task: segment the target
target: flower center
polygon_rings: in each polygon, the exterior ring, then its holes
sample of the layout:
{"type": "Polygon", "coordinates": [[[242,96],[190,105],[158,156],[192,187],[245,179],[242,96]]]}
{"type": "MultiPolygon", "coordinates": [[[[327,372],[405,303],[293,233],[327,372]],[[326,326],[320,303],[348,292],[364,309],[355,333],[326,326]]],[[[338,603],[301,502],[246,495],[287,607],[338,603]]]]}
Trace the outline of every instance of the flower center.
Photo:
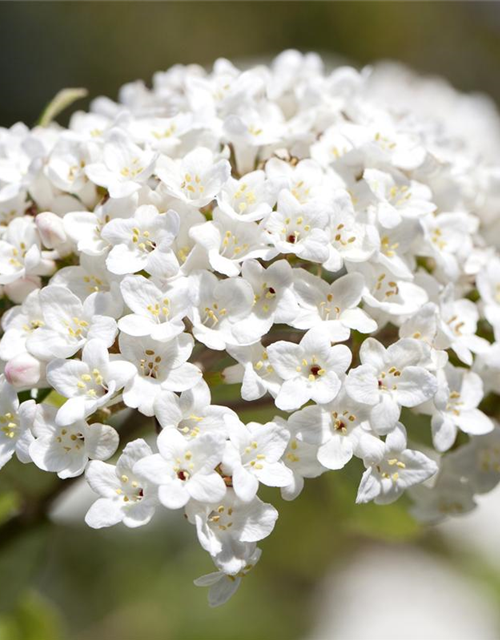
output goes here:
{"type": "Polygon", "coordinates": [[[146,349],[144,353],[146,357],[140,360],[140,370],[142,375],[146,377],[150,377],[155,379],[159,376],[160,370],[160,364],[162,360],[161,356],[157,355],[154,350],[150,349],[146,349]]]}
{"type": "Polygon", "coordinates": [[[212,528],[216,528],[222,531],[226,531],[228,529],[233,526],[233,522],[232,518],[233,510],[231,507],[227,508],[223,505],[220,505],[217,509],[211,512],[208,517],[208,520],[212,528]]]}
{"type": "Polygon", "coordinates": [[[16,437],[18,428],[17,417],[13,414],[10,411],[5,414],[0,416],[0,430],[7,438],[12,439],[16,437]]]}
{"type": "Polygon", "coordinates": [[[156,243],[150,239],[150,232],[146,230],[147,231],[142,231],[137,227],[132,228],[132,241],[137,248],[142,252],[148,253],[152,251],[156,248],[156,243]]]}

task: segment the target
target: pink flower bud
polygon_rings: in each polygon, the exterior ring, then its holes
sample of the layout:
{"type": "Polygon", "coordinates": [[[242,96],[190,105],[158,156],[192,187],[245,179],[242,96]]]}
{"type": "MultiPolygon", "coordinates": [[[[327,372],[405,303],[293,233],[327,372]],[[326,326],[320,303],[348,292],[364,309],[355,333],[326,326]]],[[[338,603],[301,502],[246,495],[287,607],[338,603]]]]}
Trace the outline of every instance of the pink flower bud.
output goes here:
{"type": "Polygon", "coordinates": [[[8,382],[17,389],[28,389],[37,386],[44,374],[44,367],[42,363],[28,353],[23,353],[13,358],[6,364],[4,372],[8,382]]]}
{"type": "Polygon", "coordinates": [[[62,219],[57,215],[51,212],[42,212],[36,216],[35,221],[43,243],[48,249],[54,249],[66,242],[67,238],[64,229],[64,225],[62,219]]]}

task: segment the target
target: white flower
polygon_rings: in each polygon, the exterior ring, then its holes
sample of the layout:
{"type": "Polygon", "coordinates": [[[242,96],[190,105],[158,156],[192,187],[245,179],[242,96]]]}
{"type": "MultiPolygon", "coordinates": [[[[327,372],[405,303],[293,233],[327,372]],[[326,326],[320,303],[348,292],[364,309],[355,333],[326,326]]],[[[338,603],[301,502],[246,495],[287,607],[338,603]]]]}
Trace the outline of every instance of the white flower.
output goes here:
{"type": "Polygon", "coordinates": [[[94,162],[86,166],[85,171],[88,178],[95,184],[107,188],[112,198],[124,198],[131,195],[140,189],[141,185],[145,183],[153,173],[157,156],[155,152],[142,149],[131,141],[124,131],[114,128],[108,135],[104,145],[101,162],[94,162]]]}
{"type": "Polygon", "coordinates": [[[9,284],[30,274],[35,275],[48,275],[53,268],[53,262],[42,258],[41,244],[38,232],[32,218],[28,217],[18,217],[10,222],[5,232],[0,239],[0,284],[9,284]]]}
{"type": "Polygon", "coordinates": [[[477,227],[476,220],[464,213],[441,213],[436,216],[428,216],[423,219],[424,238],[418,252],[434,259],[447,278],[454,281],[460,276],[460,254],[465,251],[465,255],[471,251],[472,245],[470,238],[471,233],[475,232],[477,227]]]}
{"type": "Polygon", "coordinates": [[[123,316],[118,323],[120,330],[132,336],[151,336],[154,340],[166,341],[175,337],[184,331],[185,327],[183,320],[189,308],[189,298],[188,285],[185,279],[174,280],[161,290],[153,281],[140,276],[127,276],[122,280],[120,287],[125,303],[133,313],[123,316]]]}
{"type": "Polygon", "coordinates": [[[39,404],[37,408],[32,428],[35,439],[30,445],[29,450],[30,457],[37,466],[45,471],[56,472],[59,477],[64,479],[81,475],[84,471],[90,459],[99,460],[106,460],[114,454],[119,442],[119,437],[116,431],[110,426],[97,423],[89,425],[82,419],[65,426],[56,425],[56,408],[46,404],[39,404]]]}
{"type": "Polygon", "coordinates": [[[110,358],[106,344],[98,339],[92,339],[87,342],[82,351],[81,361],[75,359],[71,360],[55,359],[48,364],[46,374],[48,383],[59,393],[68,399],[57,412],[56,424],[64,426],[85,419],[109,401],[117,391],[123,388],[135,373],[134,365],[118,357],[110,358]]]}
{"type": "Polygon", "coordinates": [[[227,425],[230,440],[224,453],[222,468],[225,475],[231,476],[234,490],[238,498],[246,502],[251,501],[255,497],[260,483],[270,486],[284,487],[292,483],[292,474],[280,460],[286,448],[290,435],[284,426],[271,422],[264,424],[253,422],[244,425],[238,418],[228,415],[225,419],[227,425]]]}
{"type": "Polygon", "coordinates": [[[433,400],[434,408],[432,412],[432,426],[433,442],[436,449],[441,452],[449,449],[455,441],[458,429],[471,435],[481,435],[492,431],[494,427],[493,422],[481,411],[477,408],[483,398],[483,385],[480,377],[474,372],[448,364],[438,375],[439,387],[433,400]]]}
{"type": "Polygon", "coordinates": [[[204,433],[220,433],[227,437],[227,427],[223,417],[227,415],[235,415],[233,411],[227,407],[215,405],[211,405],[211,398],[210,389],[202,378],[193,388],[183,392],[179,396],[165,391],[156,400],[154,406],[154,414],[163,429],[176,429],[188,439],[192,439],[204,433]]]}
{"type": "Polygon", "coordinates": [[[438,387],[436,378],[420,364],[425,355],[425,344],[412,339],[402,339],[385,349],[381,343],[371,337],[363,342],[360,351],[361,365],[350,371],[345,384],[346,391],[355,401],[371,406],[369,421],[372,427],[377,433],[384,434],[392,430],[399,419],[401,407],[414,407],[433,397],[438,387]]]}
{"type": "Polygon", "coordinates": [[[179,228],[179,216],[175,211],[171,210],[164,214],[160,214],[154,205],[143,205],[138,208],[132,217],[124,219],[116,218],[110,221],[101,231],[101,237],[113,246],[106,260],[107,267],[112,273],[121,274],[135,273],[141,270],[149,271],[150,264],[156,258],[168,263],[170,275],[175,275],[178,269],[177,260],[169,248],[178,232],[179,228]]]}
{"type": "Polygon", "coordinates": [[[228,161],[224,159],[215,161],[214,155],[209,149],[200,147],[192,151],[179,160],[174,160],[166,156],[161,156],[157,163],[156,173],[162,182],[168,194],[175,198],[199,208],[203,207],[212,201],[229,178],[231,171],[228,161]]]}
{"type": "Polygon", "coordinates": [[[476,335],[479,313],[475,304],[467,299],[455,299],[451,284],[442,293],[440,301],[440,312],[437,336],[435,342],[435,347],[439,349],[451,348],[463,363],[471,365],[473,361],[472,353],[483,354],[488,350],[490,345],[485,339],[476,335]]]}
{"type": "Polygon", "coordinates": [[[186,513],[190,521],[196,526],[199,542],[204,549],[209,552],[217,566],[226,573],[233,575],[243,569],[246,564],[246,558],[248,554],[248,543],[255,543],[268,536],[272,532],[279,513],[273,506],[263,503],[257,496],[250,502],[243,502],[239,500],[232,489],[228,489],[223,500],[211,504],[191,502],[187,505],[186,513]]]}
{"type": "Polygon", "coordinates": [[[226,603],[232,597],[239,587],[241,583],[241,579],[247,575],[254,567],[260,558],[262,551],[258,548],[253,549],[253,545],[248,545],[250,551],[248,559],[243,567],[235,574],[227,574],[221,570],[202,576],[194,581],[195,585],[201,587],[209,587],[208,600],[210,606],[215,607],[226,603]]]}
{"type": "Polygon", "coordinates": [[[102,230],[107,223],[116,218],[129,218],[133,216],[137,208],[138,194],[134,194],[125,198],[115,199],[111,198],[96,207],[94,211],[76,211],[67,213],[63,219],[66,234],[76,245],[78,250],[83,254],[91,256],[105,255],[109,249],[109,242],[103,238],[101,234],[102,230]]]}
{"type": "Polygon", "coordinates": [[[325,175],[323,170],[319,164],[313,160],[309,159],[302,160],[295,165],[293,165],[277,158],[270,158],[265,165],[265,171],[269,178],[277,183],[281,183],[282,187],[288,189],[292,195],[296,198],[299,203],[304,204],[310,201],[329,201],[331,197],[331,186],[325,175]]]}
{"type": "Polygon", "coordinates": [[[97,144],[82,140],[80,136],[67,132],[61,136],[51,152],[45,170],[45,174],[54,186],[63,191],[78,195],[85,203],[92,204],[92,200],[95,196],[95,187],[89,182],[86,172],[87,166],[99,160],[99,148],[97,144]]]}
{"type": "Polygon", "coordinates": [[[284,254],[294,254],[305,260],[322,263],[327,261],[329,255],[328,242],[328,236],[325,230],[329,219],[326,204],[310,203],[301,205],[290,192],[283,190],[279,196],[277,210],[272,212],[264,222],[264,229],[268,232],[270,241],[278,251],[284,254]]]}
{"type": "Polygon", "coordinates": [[[421,234],[421,229],[418,221],[411,220],[404,220],[399,224],[389,229],[380,229],[380,249],[376,257],[376,261],[381,265],[381,267],[388,270],[398,278],[410,280],[413,278],[413,274],[415,262],[413,247],[415,243],[421,234]]]}
{"type": "Polygon", "coordinates": [[[329,245],[329,256],[324,262],[324,268],[333,272],[339,271],[345,263],[364,263],[377,251],[380,245],[380,240],[376,227],[372,224],[367,224],[356,218],[351,194],[343,190],[337,190],[334,195],[328,223],[329,245]]]}
{"type": "Polygon", "coordinates": [[[157,441],[159,453],[148,456],[137,463],[136,470],[150,482],[158,486],[158,496],[161,503],[168,508],[173,509],[182,508],[192,499],[202,502],[213,502],[222,500],[226,492],[226,486],[222,476],[214,469],[221,463],[226,440],[224,436],[218,433],[204,433],[189,441],[177,429],[163,429],[159,435],[157,441]]]}
{"type": "Polygon", "coordinates": [[[291,324],[298,312],[295,294],[292,287],[293,279],[293,271],[288,262],[284,260],[278,260],[265,269],[257,260],[250,260],[243,263],[242,276],[243,280],[251,284],[254,295],[254,302],[250,314],[233,328],[233,334],[241,344],[254,343],[270,331],[274,323],[291,324]]]}
{"type": "Polygon", "coordinates": [[[281,385],[281,379],[274,370],[272,366],[269,362],[267,351],[260,342],[249,346],[227,346],[227,352],[239,363],[228,367],[223,370],[223,377],[226,384],[242,383],[241,390],[242,399],[249,401],[259,399],[269,392],[274,398],[277,394],[281,385]]]}
{"type": "Polygon", "coordinates": [[[39,298],[40,289],[37,289],[28,295],[21,306],[13,307],[5,312],[2,317],[2,328],[4,333],[0,341],[0,358],[5,362],[26,351],[26,341],[31,334],[44,324],[39,298]]]}
{"type": "Polygon", "coordinates": [[[271,344],[267,349],[270,364],[276,372],[284,381],[276,398],[276,406],[281,409],[289,411],[297,409],[309,400],[322,404],[332,401],[340,390],[342,377],[351,361],[351,351],[344,345],[331,346],[330,339],[320,331],[314,329],[307,332],[299,344],[282,341],[271,344]]]}
{"type": "Polygon", "coordinates": [[[454,474],[449,464],[445,464],[440,467],[438,476],[431,487],[424,484],[414,485],[409,492],[414,503],[410,511],[413,516],[421,522],[435,524],[449,516],[460,516],[472,511],[476,505],[473,488],[469,483],[463,482],[459,475],[454,474]]]}
{"type": "Polygon", "coordinates": [[[121,522],[127,526],[133,528],[147,524],[153,517],[157,503],[157,489],[134,471],[135,464],[143,458],[152,454],[151,448],[141,438],[127,444],[115,466],[99,461],[90,462],[86,471],[86,479],[91,488],[101,497],[91,506],[85,517],[86,523],[93,528],[99,528],[112,526],[121,522]]]}
{"type": "Polygon", "coordinates": [[[35,402],[31,399],[20,404],[15,390],[7,381],[2,374],[0,380],[0,469],[11,459],[14,453],[21,462],[26,463],[30,461],[29,446],[34,439],[30,429],[32,425],[36,409],[35,402]]]}
{"type": "Polygon", "coordinates": [[[282,113],[273,103],[264,103],[259,104],[259,108],[240,108],[239,113],[229,115],[224,122],[223,131],[226,139],[231,142],[234,149],[237,168],[241,174],[250,171],[254,166],[260,147],[272,144],[278,141],[282,130],[282,113]]]}
{"type": "MultiPolygon", "coordinates": [[[[192,307],[189,315],[193,325],[193,334],[195,338],[211,349],[224,350],[227,344],[237,345],[241,342],[236,337],[233,330],[240,322],[249,316],[254,303],[254,295],[252,287],[248,282],[241,278],[230,278],[219,281],[215,275],[207,271],[201,271],[193,275],[190,279],[193,287],[192,294],[192,307]]],[[[251,338],[247,344],[252,343],[251,338]]]]}
{"type": "Polygon", "coordinates": [[[266,174],[261,170],[248,173],[238,180],[230,177],[221,190],[217,198],[217,202],[220,209],[226,216],[241,221],[256,221],[260,220],[269,214],[276,203],[278,182],[266,179],[266,174]]]}
{"type": "Polygon", "coordinates": [[[116,318],[122,316],[123,304],[119,287],[119,277],[107,270],[104,257],[82,254],[80,258],[80,265],[64,267],[53,276],[50,283],[54,285],[63,286],[79,297],[83,303],[89,295],[96,293],[95,300],[95,305],[102,315],[108,315],[116,318]]]}
{"type": "Polygon", "coordinates": [[[447,458],[451,471],[461,479],[466,481],[473,488],[474,492],[482,494],[490,491],[496,487],[500,481],[500,427],[496,421],[493,429],[488,433],[481,435],[473,434],[468,442],[451,453],[447,458]]]}
{"type": "Polygon", "coordinates": [[[370,454],[365,456],[365,464],[367,469],[363,475],[358,491],[356,503],[365,503],[373,500],[377,504],[388,504],[397,499],[407,488],[425,481],[436,473],[438,468],[436,463],[419,451],[406,448],[406,433],[403,426],[398,424],[394,430],[388,435],[385,442],[379,441],[379,447],[370,447],[370,454]]]}
{"type": "Polygon", "coordinates": [[[351,399],[343,389],[332,402],[321,406],[308,406],[291,415],[288,421],[289,426],[301,440],[312,445],[316,445],[317,460],[325,467],[329,469],[341,469],[349,462],[354,454],[362,458],[362,450],[359,445],[361,436],[370,429],[368,418],[369,412],[367,407],[351,399]]]}
{"type": "Polygon", "coordinates": [[[407,178],[403,173],[396,171],[386,172],[375,169],[366,169],[363,174],[363,178],[368,185],[376,200],[372,206],[381,225],[386,228],[392,228],[398,226],[404,218],[416,218],[434,212],[437,207],[431,202],[432,192],[427,186],[407,178]]]}
{"type": "Polygon", "coordinates": [[[359,272],[364,276],[365,284],[363,299],[371,314],[373,309],[392,316],[405,316],[416,313],[428,300],[427,292],[421,287],[414,283],[395,276],[380,264],[365,262],[351,266],[349,270],[359,272]]]}
{"type": "Polygon", "coordinates": [[[130,380],[126,383],[123,395],[124,402],[131,408],[136,408],[145,415],[154,416],[154,405],[156,398],[160,396],[163,391],[183,391],[194,387],[199,381],[201,377],[201,371],[193,364],[186,362],[190,356],[193,348],[193,339],[185,333],[168,342],[161,342],[148,337],[134,337],[121,333],[119,339],[120,351],[124,358],[135,366],[135,373],[130,380]]]}
{"type": "Polygon", "coordinates": [[[39,301],[42,313],[42,325],[27,338],[26,345],[28,352],[34,356],[43,360],[50,360],[54,358],[67,358],[73,355],[83,347],[87,341],[93,338],[99,338],[108,348],[113,344],[117,331],[115,320],[107,316],[99,315],[96,306],[96,293],[90,295],[83,304],[74,294],[64,287],[57,285],[49,285],[40,292],[39,301]]]}
{"type": "Polygon", "coordinates": [[[377,330],[377,323],[364,311],[358,306],[361,300],[364,289],[364,280],[360,273],[351,273],[334,280],[332,284],[302,269],[294,269],[294,284],[293,288],[300,310],[296,317],[289,324],[300,329],[309,329],[317,326],[328,335],[331,341],[342,341],[349,338],[351,329],[364,333],[369,333],[377,330]]]}
{"type": "Polygon", "coordinates": [[[302,440],[299,436],[296,428],[296,424],[289,419],[287,422],[279,418],[274,418],[278,425],[282,424],[290,433],[290,438],[284,453],[282,459],[287,468],[292,472],[292,481],[285,486],[281,486],[281,495],[284,500],[293,500],[303,491],[305,478],[316,478],[327,470],[318,460],[318,446],[302,440]]]}
{"type": "Polygon", "coordinates": [[[228,276],[235,276],[239,274],[241,269],[241,263],[252,258],[260,258],[264,260],[270,260],[276,255],[277,251],[271,247],[267,246],[267,234],[254,222],[243,222],[229,217],[218,208],[213,213],[213,220],[204,224],[194,226],[190,232],[191,237],[207,252],[209,263],[214,270],[228,276]]]}

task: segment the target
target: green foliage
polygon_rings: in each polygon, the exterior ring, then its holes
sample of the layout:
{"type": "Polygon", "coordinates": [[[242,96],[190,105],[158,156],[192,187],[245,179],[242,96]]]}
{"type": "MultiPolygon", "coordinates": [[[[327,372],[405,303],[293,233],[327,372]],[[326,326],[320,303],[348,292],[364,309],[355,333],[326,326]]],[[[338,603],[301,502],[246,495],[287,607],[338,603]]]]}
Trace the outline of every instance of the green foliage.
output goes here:
{"type": "Polygon", "coordinates": [[[62,640],[61,625],[58,617],[51,605],[38,594],[31,592],[27,592],[25,596],[12,611],[6,614],[0,615],[0,640],[62,640]]]}

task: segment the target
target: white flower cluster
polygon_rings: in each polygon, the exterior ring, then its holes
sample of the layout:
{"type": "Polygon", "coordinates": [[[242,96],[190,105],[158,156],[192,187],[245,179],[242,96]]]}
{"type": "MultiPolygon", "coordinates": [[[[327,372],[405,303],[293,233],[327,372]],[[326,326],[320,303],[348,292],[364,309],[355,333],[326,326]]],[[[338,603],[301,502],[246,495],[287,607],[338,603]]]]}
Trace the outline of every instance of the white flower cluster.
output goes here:
{"type": "Polygon", "coordinates": [[[55,124],[29,129],[21,123],[0,131],[0,281],[3,291],[0,400],[0,467],[14,455],[64,479],[82,474],[99,497],[85,516],[90,527],[147,525],[157,508],[182,509],[218,570],[196,582],[210,587],[210,604],[224,603],[259,558],[257,543],[272,532],[279,512],[257,496],[260,484],[280,488],[284,500],[295,499],[307,479],[344,467],[354,456],[364,464],[357,502],[391,503],[411,486],[415,514],[428,521],[473,508],[475,494],[491,489],[500,480],[500,427],[483,412],[485,396],[500,391],[500,258],[493,239],[480,234],[497,213],[500,169],[473,150],[467,140],[452,134],[438,117],[387,106],[373,88],[371,71],[340,68],[326,74],[319,56],[288,51],[271,64],[242,71],[219,59],[209,74],[198,66],[178,66],[154,76],[152,90],[137,82],[122,88],[119,104],[100,97],[88,113],[76,112],[66,129],[55,124]],[[270,422],[244,424],[232,408],[212,405],[209,384],[241,383],[241,398],[249,403],[267,397],[277,416],[270,422]],[[106,462],[119,447],[119,432],[102,422],[121,405],[156,419],[159,436],[122,443],[123,451],[114,465],[106,462]],[[432,441],[414,429],[416,442],[409,443],[401,412],[425,415],[432,441]],[[20,404],[18,392],[29,394],[20,404]]]}

